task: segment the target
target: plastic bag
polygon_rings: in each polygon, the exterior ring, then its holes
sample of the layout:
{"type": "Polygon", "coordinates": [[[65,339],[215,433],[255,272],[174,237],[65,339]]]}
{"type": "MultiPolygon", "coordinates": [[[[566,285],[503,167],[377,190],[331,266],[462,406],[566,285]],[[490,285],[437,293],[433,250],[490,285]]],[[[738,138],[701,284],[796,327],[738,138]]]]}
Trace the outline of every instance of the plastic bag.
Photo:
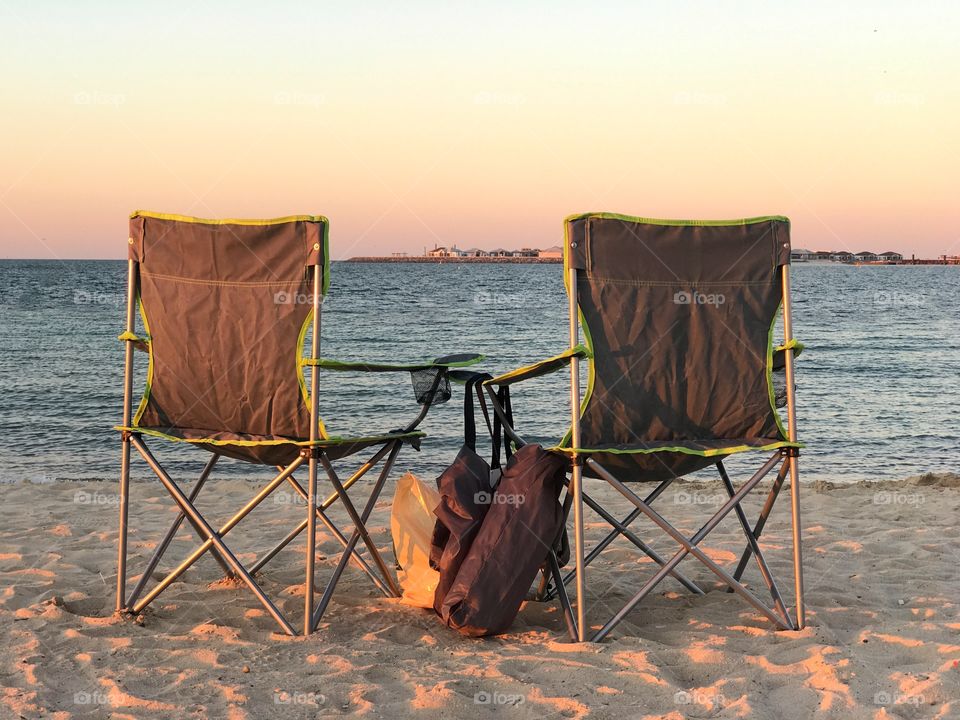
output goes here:
{"type": "Polygon", "coordinates": [[[436,520],[434,510],[441,500],[438,491],[408,472],[398,480],[394,496],[391,515],[391,531],[393,539],[394,551],[399,568],[398,577],[402,591],[401,602],[418,607],[433,608],[434,594],[439,581],[439,572],[430,567],[431,538],[436,520]]]}

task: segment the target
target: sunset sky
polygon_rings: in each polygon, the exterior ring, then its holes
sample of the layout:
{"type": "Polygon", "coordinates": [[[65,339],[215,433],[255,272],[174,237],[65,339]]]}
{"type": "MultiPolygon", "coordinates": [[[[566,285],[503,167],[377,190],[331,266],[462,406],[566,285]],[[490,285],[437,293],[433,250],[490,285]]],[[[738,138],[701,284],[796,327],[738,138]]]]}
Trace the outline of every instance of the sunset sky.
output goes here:
{"type": "Polygon", "coordinates": [[[727,3],[397,3],[337,4],[169,2],[152,4],[0,1],[0,258],[120,258],[126,253],[126,217],[135,208],[211,217],[264,217],[310,212],[330,217],[333,258],[408,251],[439,245],[545,247],[559,243],[564,215],[601,210],[656,217],[721,218],[782,214],[791,217],[796,248],[898,251],[926,256],[960,253],[960,226],[956,219],[960,149],[960,3],[753,2],[727,3]]]}

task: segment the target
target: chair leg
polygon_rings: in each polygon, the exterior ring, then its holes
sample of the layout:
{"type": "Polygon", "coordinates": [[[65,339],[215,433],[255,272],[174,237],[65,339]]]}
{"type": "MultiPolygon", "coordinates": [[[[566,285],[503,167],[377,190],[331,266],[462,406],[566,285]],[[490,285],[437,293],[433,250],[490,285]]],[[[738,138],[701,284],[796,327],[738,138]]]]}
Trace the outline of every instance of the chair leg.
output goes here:
{"type": "Polygon", "coordinates": [[[795,595],[796,601],[796,630],[802,630],[805,626],[805,614],[802,557],[802,537],[798,459],[797,454],[792,454],[789,458],[791,481],[791,494],[794,564],[795,595]]]}
{"type": "Polygon", "coordinates": [[[562,581],[559,563],[555,552],[552,549],[548,554],[549,571],[557,588],[557,594],[564,616],[570,638],[574,642],[579,641],[579,631],[574,617],[573,610],[566,592],[566,589],[562,581]]]}
{"type": "Polygon", "coordinates": [[[119,613],[127,609],[127,602],[125,597],[128,523],[129,488],[130,444],[130,439],[125,435],[122,442],[120,490],[119,515],[119,528],[117,574],[115,611],[119,613]]]}
{"type": "MultiPolygon", "coordinates": [[[[148,582],[157,565],[181,526],[186,515],[181,511],[157,547],[129,598],[129,604],[135,604],[148,582]]],[[[214,453],[206,464],[188,498],[191,503],[193,503],[204,485],[220,456],[214,453]]],[[[232,575],[232,571],[227,565],[227,569],[232,575]]],[[[216,556],[223,562],[221,557],[216,556]]]]}
{"type": "Polygon", "coordinates": [[[155,459],[146,446],[138,439],[134,438],[132,442],[178,505],[188,515],[195,515],[194,519],[203,529],[208,538],[176,568],[167,575],[131,609],[138,614],[212,547],[216,547],[223,555],[260,601],[288,634],[295,634],[291,627],[223,542],[222,538],[267,497],[303,462],[303,457],[298,457],[282,472],[263,488],[240,510],[215,533],[155,459]]]}
{"type": "MultiPolygon", "coordinates": [[[[389,589],[361,555],[355,547],[351,557],[357,567],[366,573],[381,592],[387,597],[393,597],[389,589]]],[[[316,509],[316,516],[340,543],[342,547],[346,547],[348,539],[325,513],[321,503],[316,509]]],[[[308,494],[291,474],[288,480],[298,494],[306,500],[308,494]]],[[[305,527],[307,522],[305,519],[301,524],[305,527]]]]}
{"type": "MultiPolygon", "coordinates": [[[[614,540],[637,518],[642,514],[636,507],[632,512],[627,515],[623,520],[618,523],[614,523],[614,528],[594,549],[587,557],[587,564],[596,557],[614,540]]],[[[644,500],[648,505],[652,504],[660,494],[668,488],[676,478],[668,478],[660,483],[644,500]]],[[[695,592],[703,592],[696,588],[695,592]]],[[[585,496],[585,502],[590,503],[585,496]]],[[[591,508],[598,509],[591,504],[591,508]]],[[[598,506],[602,509],[598,502],[598,506]]]]}
{"type": "MultiPolygon", "coordinates": [[[[558,550],[562,554],[566,544],[566,554],[569,559],[570,553],[569,540],[565,532],[573,500],[568,481],[564,478],[567,488],[562,504],[562,525],[558,537],[553,546],[555,555],[558,560],[558,569],[560,568],[558,550]]],[[[541,572],[541,581],[537,595],[537,601],[548,602],[557,597],[557,590],[558,582],[549,568],[543,568],[541,572]]],[[[568,583],[576,572],[572,572],[566,577],[560,576],[560,584],[568,583]]]]}
{"type": "Polygon", "coordinates": [[[595,634],[592,641],[600,641],[664,578],[688,554],[692,554],[725,583],[731,587],[753,607],[781,629],[791,629],[781,619],[761,602],[745,587],[714,562],[697,546],[720,522],[766,475],[776,464],[780,457],[779,452],[766,462],[716,514],[691,538],[686,538],[672,525],[647,505],[614,476],[595,461],[587,461],[594,470],[677,542],[682,547],[622,609],[595,634]]]}
{"type": "MultiPolygon", "coordinates": [[[[401,592],[375,544],[365,526],[366,519],[362,519],[353,504],[329,460],[322,452],[319,459],[323,464],[329,478],[354,525],[368,549],[373,560],[395,597],[399,597],[401,592]]],[[[399,441],[397,442],[387,465],[391,467],[400,447],[399,441]]]]}
{"type": "MultiPolygon", "coordinates": [[[[583,498],[584,502],[614,528],[585,558],[585,566],[593,561],[617,536],[621,534],[655,562],[662,567],[666,561],[653,549],[628,529],[627,525],[640,515],[640,511],[635,509],[623,522],[619,522],[596,501],[584,493],[583,498]]],[[[673,570],[670,574],[691,592],[697,595],[704,595],[703,590],[690,580],[678,570],[673,570]]],[[[651,493],[647,497],[644,502],[649,505],[673,482],[672,478],[663,482],[651,493]]],[[[564,583],[568,583],[575,575],[575,571],[571,571],[564,578],[564,583]]]]}
{"type": "MultiPolygon", "coordinates": [[[[753,535],[758,541],[784,482],[788,468],[786,460],[778,472],[770,492],[767,497],[758,519],[753,528],[753,535]]],[[[749,543],[748,543],[741,555],[737,568],[733,575],[734,579],[740,580],[752,553],[752,549],[749,543]]],[[[731,588],[727,592],[733,592],[731,588]]]]}
{"type": "MultiPolygon", "coordinates": [[[[401,445],[401,441],[395,441],[390,444],[391,450],[363,510],[358,519],[360,523],[355,528],[325,589],[318,606],[313,615],[313,623],[315,627],[323,616],[350,556],[361,537],[360,527],[363,527],[369,518],[390,472],[401,445]]],[[[397,597],[401,593],[397,592],[397,597]]]]}
{"type": "MultiPolygon", "coordinates": [[[[277,545],[260,558],[250,569],[251,574],[255,574],[300,534],[307,528],[307,521],[303,520],[277,545]]],[[[343,483],[344,488],[348,489],[365,475],[387,452],[389,445],[385,445],[369,460],[356,471],[348,480],[343,483]]],[[[324,501],[317,510],[326,511],[339,498],[335,490],[324,501]]],[[[277,470],[284,470],[279,465],[277,470]]]]}
{"type": "MultiPolygon", "coordinates": [[[[186,496],[169,476],[139,439],[133,437],[132,442],[184,513],[193,520],[207,537],[207,543],[216,548],[233,568],[238,576],[246,583],[251,591],[288,635],[297,635],[292,627],[279,610],[263,591],[223,541],[220,533],[216,532],[190,502],[186,496]]],[[[262,492],[258,496],[261,501],[267,495],[262,492]]],[[[239,513],[235,516],[237,523],[242,517],[239,513]]]]}
{"type": "Polygon", "coordinates": [[[584,562],[584,537],[583,514],[582,466],[580,458],[575,458],[572,466],[571,479],[571,485],[573,493],[574,527],[575,533],[574,552],[575,558],[577,609],[576,625],[578,642],[584,642],[586,638],[586,610],[585,606],[586,596],[586,566],[584,562]]]}
{"type": "MultiPolygon", "coordinates": [[[[769,569],[758,542],[751,529],[741,505],[737,503],[734,507],[734,512],[755,558],[762,578],[770,593],[776,609],[781,615],[787,625],[792,627],[793,624],[775,580],[769,569]]],[[[730,498],[734,497],[736,492],[722,462],[717,462],[717,467],[722,480],[730,498]]]]}
{"type": "Polygon", "coordinates": [[[314,600],[314,589],[316,550],[316,528],[317,456],[321,451],[311,447],[308,468],[307,513],[306,568],[304,603],[304,627],[303,632],[305,636],[311,634],[313,629],[312,619],[314,600]]]}

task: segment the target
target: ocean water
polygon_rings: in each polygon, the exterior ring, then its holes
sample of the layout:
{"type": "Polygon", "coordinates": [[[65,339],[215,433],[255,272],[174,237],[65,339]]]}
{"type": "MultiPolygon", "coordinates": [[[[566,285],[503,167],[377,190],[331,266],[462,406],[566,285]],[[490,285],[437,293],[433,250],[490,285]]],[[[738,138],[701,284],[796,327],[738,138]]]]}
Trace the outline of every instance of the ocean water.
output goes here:
{"type": "MultiPolygon", "coordinates": [[[[900,478],[930,471],[960,471],[960,267],[860,267],[796,264],[793,271],[795,335],[809,346],[797,364],[799,438],[807,444],[801,463],[802,479],[847,482],[900,478]]],[[[0,261],[0,482],[57,482],[81,478],[115,480],[119,471],[119,438],[111,427],[121,419],[123,348],[115,337],[123,330],[125,263],[118,261],[0,261]]],[[[566,348],[566,304],[560,265],[367,264],[343,262],[333,264],[331,293],[325,304],[322,339],[325,357],[387,361],[414,360],[455,352],[479,352],[487,355],[483,368],[497,373],[553,354],[566,348]]],[[[321,412],[333,433],[383,431],[402,425],[418,412],[408,374],[323,374],[321,412]]],[[[569,415],[565,372],[517,387],[514,400],[519,430],[527,437],[553,443],[565,432],[569,415]]],[[[405,447],[396,466],[432,479],[454,457],[462,438],[460,389],[456,387],[453,401],[432,409],[422,428],[429,434],[419,454],[405,447]]],[[[155,440],[152,447],[177,477],[193,477],[208,455],[155,440]]],[[[227,460],[218,467],[220,475],[268,475],[266,470],[227,460]]],[[[731,460],[731,471],[744,474],[757,465],[755,458],[731,460]]],[[[150,477],[149,470],[135,458],[134,478],[150,477]]]]}

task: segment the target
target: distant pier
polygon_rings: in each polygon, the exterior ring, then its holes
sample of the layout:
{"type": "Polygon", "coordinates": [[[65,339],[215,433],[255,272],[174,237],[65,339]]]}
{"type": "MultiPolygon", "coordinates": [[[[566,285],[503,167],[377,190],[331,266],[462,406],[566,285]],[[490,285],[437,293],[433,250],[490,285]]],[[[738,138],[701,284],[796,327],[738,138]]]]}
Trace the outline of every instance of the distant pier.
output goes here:
{"type": "Polygon", "coordinates": [[[391,256],[360,256],[348,258],[348,262],[373,263],[420,263],[443,264],[562,264],[562,257],[509,257],[493,256],[471,257],[435,256],[419,256],[393,255],[391,256]]]}

